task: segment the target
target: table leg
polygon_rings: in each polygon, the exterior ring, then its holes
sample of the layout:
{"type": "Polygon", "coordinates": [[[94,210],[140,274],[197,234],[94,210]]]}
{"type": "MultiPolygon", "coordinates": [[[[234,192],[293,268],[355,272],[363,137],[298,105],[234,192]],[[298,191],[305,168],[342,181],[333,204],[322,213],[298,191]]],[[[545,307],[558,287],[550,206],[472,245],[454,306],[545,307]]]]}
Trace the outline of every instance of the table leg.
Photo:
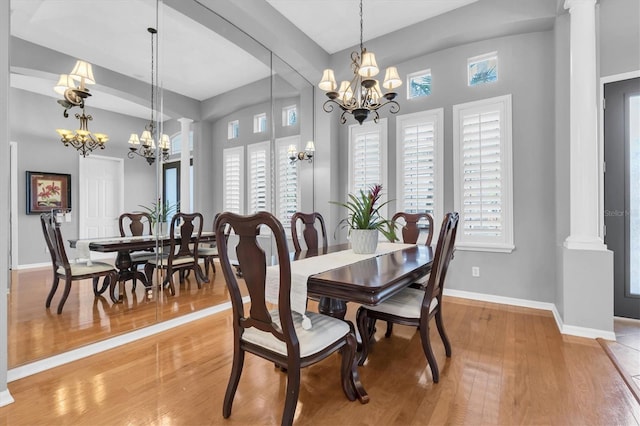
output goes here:
{"type": "Polygon", "coordinates": [[[113,302],[116,303],[122,302],[124,295],[124,282],[128,280],[136,279],[141,281],[145,287],[148,287],[146,276],[138,270],[132,270],[131,268],[133,264],[129,250],[122,250],[118,252],[115,262],[115,265],[118,270],[118,280],[119,294],[116,298],[115,289],[115,285],[111,286],[110,295],[113,302]]]}
{"type": "Polygon", "coordinates": [[[321,297],[318,305],[318,309],[319,313],[320,313],[344,320],[346,314],[347,308],[346,302],[342,300],[336,299],[331,298],[323,296],[321,297]]]}

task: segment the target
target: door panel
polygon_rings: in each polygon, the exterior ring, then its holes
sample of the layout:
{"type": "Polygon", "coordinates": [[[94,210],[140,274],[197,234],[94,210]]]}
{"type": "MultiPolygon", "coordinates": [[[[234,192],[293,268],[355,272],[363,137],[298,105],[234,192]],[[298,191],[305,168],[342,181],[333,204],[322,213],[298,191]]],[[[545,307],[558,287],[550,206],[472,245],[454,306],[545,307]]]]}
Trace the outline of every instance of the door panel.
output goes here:
{"type": "Polygon", "coordinates": [[[80,183],[79,188],[81,209],[79,213],[80,217],[79,221],[80,227],[79,232],[80,238],[98,238],[119,235],[118,216],[123,210],[123,166],[122,159],[94,156],[81,159],[80,168],[80,183]]]}
{"type": "Polygon", "coordinates": [[[605,223],[606,229],[605,242],[610,250],[614,251],[614,315],[640,319],[640,128],[640,77],[604,85],[604,92],[606,103],[604,114],[604,142],[606,169],[605,178],[605,223]]]}

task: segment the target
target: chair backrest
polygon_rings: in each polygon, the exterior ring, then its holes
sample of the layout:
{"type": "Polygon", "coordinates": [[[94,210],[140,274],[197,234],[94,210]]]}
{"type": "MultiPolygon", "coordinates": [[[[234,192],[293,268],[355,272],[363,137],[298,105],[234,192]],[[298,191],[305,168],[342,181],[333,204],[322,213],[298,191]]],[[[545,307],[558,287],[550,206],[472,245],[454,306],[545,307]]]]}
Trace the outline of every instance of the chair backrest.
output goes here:
{"type": "MultiPolygon", "coordinates": [[[[228,241],[231,231],[231,227],[230,225],[226,225],[223,234],[224,234],[224,238],[227,242],[228,241]]],[[[216,221],[217,221],[220,214],[221,213],[216,213],[214,217],[213,226],[213,231],[215,232],[216,221]]],[[[216,242],[216,246],[218,245],[216,242]]]]}
{"type": "Polygon", "coordinates": [[[63,239],[61,234],[60,225],[56,219],[55,214],[49,213],[41,213],[40,218],[43,232],[46,243],[51,256],[54,273],[56,272],[59,267],[63,267],[67,276],[71,276],[71,268],[67,257],[63,239]]]}
{"type": "Polygon", "coordinates": [[[394,222],[399,219],[403,219],[405,223],[402,228],[402,234],[403,242],[409,244],[413,244],[417,243],[421,229],[418,225],[418,222],[423,219],[426,219],[428,223],[428,233],[425,245],[431,245],[433,234],[434,224],[433,217],[428,213],[414,213],[396,212],[392,218],[394,222]]]}
{"type": "Polygon", "coordinates": [[[151,214],[144,212],[138,213],[124,213],[119,216],[119,228],[121,237],[127,236],[127,232],[132,236],[153,235],[151,223],[152,223],[151,214]]]}
{"type": "Polygon", "coordinates": [[[243,216],[228,212],[222,212],[216,221],[215,228],[221,265],[232,303],[234,335],[241,336],[245,328],[255,327],[265,332],[270,333],[286,343],[289,356],[299,356],[299,346],[293,323],[290,304],[290,295],[291,275],[289,253],[284,229],[276,217],[267,212],[261,212],[248,216],[243,216]],[[265,303],[266,256],[257,239],[262,225],[270,229],[275,240],[279,267],[279,289],[278,304],[280,328],[276,327],[265,303]],[[224,237],[225,225],[230,225],[235,235],[240,239],[235,249],[238,265],[242,271],[250,299],[250,310],[245,313],[242,295],[228,255],[227,241],[224,237]]]}
{"type": "Polygon", "coordinates": [[[451,258],[452,260],[459,218],[458,212],[450,212],[445,215],[441,227],[434,258],[428,282],[425,291],[425,295],[422,306],[422,312],[429,312],[431,301],[435,296],[438,300],[438,305],[440,307],[445,278],[451,258]]]}
{"type": "Polygon", "coordinates": [[[326,249],[328,246],[325,224],[324,219],[319,212],[307,213],[297,212],[292,215],[291,222],[291,233],[295,251],[298,252],[302,250],[298,236],[297,227],[297,222],[302,220],[303,226],[302,233],[307,249],[314,249],[318,248],[319,242],[318,235],[318,231],[315,224],[318,223],[322,234],[322,248],[326,249]]]}
{"type": "Polygon", "coordinates": [[[168,262],[170,263],[175,257],[193,257],[197,260],[197,252],[203,225],[203,216],[199,213],[185,213],[179,212],[173,216],[170,227],[170,249],[168,262]]]}

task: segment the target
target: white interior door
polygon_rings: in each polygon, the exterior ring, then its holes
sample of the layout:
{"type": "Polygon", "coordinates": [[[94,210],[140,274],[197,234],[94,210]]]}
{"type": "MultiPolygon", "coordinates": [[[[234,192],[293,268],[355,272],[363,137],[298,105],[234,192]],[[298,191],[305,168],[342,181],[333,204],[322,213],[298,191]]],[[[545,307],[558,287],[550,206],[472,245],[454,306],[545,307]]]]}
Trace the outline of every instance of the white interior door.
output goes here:
{"type": "Polygon", "coordinates": [[[79,238],[99,238],[119,235],[118,218],[120,214],[124,209],[124,166],[123,159],[91,155],[87,157],[80,157],[79,178],[79,238]]]}

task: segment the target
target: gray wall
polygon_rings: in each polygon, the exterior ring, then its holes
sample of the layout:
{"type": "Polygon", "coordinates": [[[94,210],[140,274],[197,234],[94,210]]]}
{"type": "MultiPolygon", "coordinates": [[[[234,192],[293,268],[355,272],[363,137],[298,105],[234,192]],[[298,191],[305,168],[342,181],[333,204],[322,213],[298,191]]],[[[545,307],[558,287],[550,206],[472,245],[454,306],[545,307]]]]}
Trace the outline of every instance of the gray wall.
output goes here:
{"type": "MultiPolygon", "coordinates": [[[[0,289],[9,289],[10,273],[8,260],[10,241],[10,228],[9,215],[10,197],[9,190],[10,174],[9,145],[9,54],[0,54],[0,144],[2,148],[2,155],[0,155],[0,242],[0,279],[0,289]]],[[[8,315],[7,302],[8,298],[3,291],[0,300],[0,407],[13,401],[7,387],[7,322],[8,315]]],[[[10,14],[9,1],[0,3],[0,52],[9,52],[9,18],[10,14]]]]}
{"type": "MultiPolygon", "coordinates": [[[[432,95],[407,102],[405,85],[401,86],[401,114],[444,107],[444,211],[453,210],[453,176],[452,105],[508,94],[512,94],[513,138],[514,219],[515,250],[510,254],[458,250],[449,273],[448,288],[552,303],[555,298],[555,228],[553,223],[554,207],[554,42],[552,30],[497,38],[447,49],[397,64],[401,76],[430,67],[432,75],[432,95]],[[473,87],[467,87],[466,63],[467,58],[497,50],[499,58],[499,82],[473,87]],[[471,278],[471,266],[481,266],[480,278],[471,278]]],[[[389,200],[396,197],[395,172],[396,135],[395,116],[383,113],[388,119],[388,143],[389,200]]],[[[346,197],[348,128],[344,125],[340,132],[341,190],[338,200],[346,197]]],[[[395,204],[391,203],[389,212],[395,211],[395,204]]],[[[391,65],[377,61],[380,67],[391,65]]]]}
{"type": "MultiPolygon", "coordinates": [[[[76,129],[79,121],[72,115],[79,111],[77,107],[71,110],[68,118],[63,118],[63,108],[58,106],[55,99],[25,91],[11,88],[9,98],[11,103],[10,126],[10,140],[18,143],[18,239],[18,264],[22,266],[50,261],[49,254],[45,252],[45,244],[40,226],[39,215],[26,215],[26,171],[65,173],[71,174],[72,184],[72,223],[63,225],[64,238],[78,238],[78,189],[79,153],[71,147],[64,147],[55,131],[56,128],[76,129]]],[[[148,204],[155,199],[155,167],[150,167],[143,158],[127,159],[129,133],[141,133],[146,123],[144,120],[93,108],[88,104],[85,112],[92,115],[93,119],[88,125],[90,131],[107,133],[110,138],[104,150],[98,150],[90,154],[120,158],[124,158],[124,171],[125,187],[124,206],[126,211],[140,210],[139,204],[148,204]]]]}
{"type": "Polygon", "coordinates": [[[599,59],[600,76],[607,76],[640,70],[640,0],[600,0],[599,5],[598,33],[599,37],[599,59]]]}

